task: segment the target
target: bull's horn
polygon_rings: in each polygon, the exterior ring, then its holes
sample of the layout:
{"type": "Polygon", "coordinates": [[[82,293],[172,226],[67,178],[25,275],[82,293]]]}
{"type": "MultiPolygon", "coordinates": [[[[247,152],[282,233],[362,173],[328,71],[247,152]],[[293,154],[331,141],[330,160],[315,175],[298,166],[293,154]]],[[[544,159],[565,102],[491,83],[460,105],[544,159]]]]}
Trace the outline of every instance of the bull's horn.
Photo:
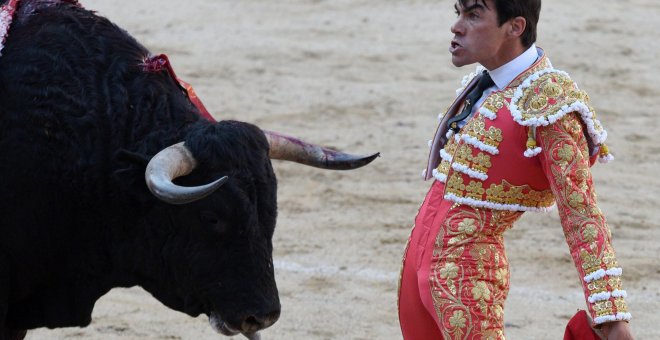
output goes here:
{"type": "Polygon", "coordinates": [[[149,189],[155,196],[161,200],[171,204],[186,204],[203,198],[212,193],[225,183],[228,179],[226,176],[206,185],[191,187],[186,187],[177,185],[172,182],[175,178],[187,175],[193,171],[198,164],[189,149],[182,142],[163,149],[151,159],[147,166],[145,173],[145,177],[146,183],[149,189]]]}
{"type": "Polygon", "coordinates": [[[358,168],[368,164],[381,154],[377,153],[367,156],[360,156],[352,155],[328,149],[302,141],[298,139],[273,132],[264,130],[264,133],[270,145],[269,157],[272,159],[286,160],[324,169],[339,170],[349,170],[358,168]]]}

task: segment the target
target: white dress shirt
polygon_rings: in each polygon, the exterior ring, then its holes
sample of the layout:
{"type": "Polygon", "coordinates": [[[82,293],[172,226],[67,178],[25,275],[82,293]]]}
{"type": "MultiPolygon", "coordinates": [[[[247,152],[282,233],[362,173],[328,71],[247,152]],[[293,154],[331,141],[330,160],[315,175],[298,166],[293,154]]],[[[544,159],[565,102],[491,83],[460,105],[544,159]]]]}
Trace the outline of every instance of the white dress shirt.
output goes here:
{"type": "Polygon", "coordinates": [[[469,117],[459,123],[459,127],[463,127],[490,94],[496,91],[504,90],[515,78],[526,70],[535,63],[540,56],[542,56],[543,51],[537,48],[535,44],[534,44],[520,55],[509,62],[496,69],[488,71],[495,84],[489,88],[485,89],[482,95],[472,108],[472,111],[469,117]]]}

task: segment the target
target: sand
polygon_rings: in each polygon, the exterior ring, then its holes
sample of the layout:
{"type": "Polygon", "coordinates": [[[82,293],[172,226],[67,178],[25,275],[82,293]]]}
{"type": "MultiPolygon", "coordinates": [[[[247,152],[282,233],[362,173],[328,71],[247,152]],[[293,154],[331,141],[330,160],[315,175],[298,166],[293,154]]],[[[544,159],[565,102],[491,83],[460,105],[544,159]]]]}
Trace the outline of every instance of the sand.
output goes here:
{"type": "MultiPolygon", "coordinates": [[[[154,53],[168,53],[179,76],[193,84],[209,110],[219,119],[237,119],[354,153],[382,152],[382,156],[368,167],[350,172],[330,172],[277,161],[273,162],[279,179],[279,219],[274,241],[274,258],[282,308],[281,319],[262,333],[263,339],[401,339],[396,309],[397,280],[404,245],[417,210],[430,183],[419,178],[428,153],[427,142],[435,131],[437,114],[449,104],[462,76],[474,68],[453,68],[447,50],[453,18],[453,1],[407,0],[268,0],[150,0],[122,1],[81,0],[83,4],[125,28],[154,53]]],[[[660,339],[660,329],[654,327],[660,320],[660,212],[658,205],[660,150],[657,116],[659,91],[660,3],[654,0],[597,1],[545,0],[537,43],[546,50],[555,67],[569,72],[587,92],[609,134],[609,144],[617,161],[593,168],[601,208],[608,217],[627,290],[634,333],[638,339],[660,339]]],[[[561,339],[568,318],[585,304],[556,212],[526,215],[505,237],[511,268],[511,289],[506,308],[506,331],[509,339],[561,339]]],[[[113,290],[97,302],[90,327],[31,331],[27,339],[217,339],[205,317],[193,318],[166,308],[138,287],[113,290]]]]}

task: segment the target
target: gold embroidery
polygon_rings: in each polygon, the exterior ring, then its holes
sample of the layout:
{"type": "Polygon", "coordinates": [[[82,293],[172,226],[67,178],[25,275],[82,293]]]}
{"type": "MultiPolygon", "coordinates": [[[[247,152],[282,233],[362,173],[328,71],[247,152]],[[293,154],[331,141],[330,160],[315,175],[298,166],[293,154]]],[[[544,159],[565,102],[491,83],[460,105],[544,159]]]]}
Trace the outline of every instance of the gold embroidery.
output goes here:
{"type": "Polygon", "coordinates": [[[597,293],[604,292],[607,290],[607,281],[605,280],[600,279],[591,282],[587,285],[588,291],[589,289],[589,294],[592,295],[597,293]]]}
{"type": "Polygon", "coordinates": [[[501,286],[508,284],[509,274],[507,269],[505,268],[501,268],[496,271],[496,277],[498,284],[503,285],[501,286]]]}
{"type": "Polygon", "coordinates": [[[580,210],[580,212],[584,213],[584,208],[583,208],[585,200],[581,193],[576,191],[572,191],[574,192],[571,192],[568,198],[568,202],[570,206],[577,210],[580,210]]]}
{"type": "Polygon", "coordinates": [[[458,224],[458,231],[465,234],[470,235],[474,233],[476,229],[475,223],[474,219],[467,218],[458,224]]]}
{"type": "Polygon", "coordinates": [[[492,164],[491,161],[491,157],[483,153],[479,152],[477,155],[472,157],[473,166],[475,170],[487,173],[488,169],[491,168],[492,164]]]}
{"type": "Polygon", "coordinates": [[[596,316],[603,316],[610,315],[614,314],[613,305],[612,301],[608,300],[604,301],[602,301],[592,304],[593,308],[595,312],[596,316]]]}
{"type": "Polygon", "coordinates": [[[618,267],[618,264],[614,252],[608,249],[608,250],[604,252],[602,260],[606,265],[607,268],[609,269],[618,267]]]}
{"type": "Polygon", "coordinates": [[[459,194],[459,195],[464,191],[466,187],[460,174],[452,173],[455,175],[449,176],[447,183],[447,192],[450,193],[459,194]]]}
{"type": "Polygon", "coordinates": [[[629,311],[628,310],[625,300],[622,298],[616,298],[614,301],[615,307],[616,305],[617,312],[621,313],[625,313],[629,311]]]}
{"type": "Polygon", "coordinates": [[[583,101],[584,100],[588,100],[588,97],[586,93],[580,90],[574,88],[567,91],[567,93],[568,97],[574,99],[583,101]]]}
{"type": "Polygon", "coordinates": [[[565,145],[557,151],[558,156],[559,158],[560,166],[565,167],[568,163],[568,162],[574,158],[575,153],[573,149],[570,145],[565,145]]]}
{"type": "Polygon", "coordinates": [[[481,335],[481,339],[486,340],[497,340],[504,339],[504,335],[503,331],[498,329],[499,330],[488,330],[484,331],[481,335]]]}
{"type": "MultiPolygon", "coordinates": [[[[445,339],[462,339],[469,334],[471,339],[475,336],[480,339],[486,336],[503,340],[503,307],[508,291],[509,278],[508,263],[504,250],[502,233],[510,227],[513,220],[508,213],[500,218],[493,218],[496,211],[460,205],[456,208],[451,208],[441,226],[435,242],[432,261],[433,265],[429,279],[434,306],[438,319],[442,324],[441,331],[445,339]],[[502,224],[496,228],[491,226],[493,220],[499,220],[502,224]],[[461,239],[461,242],[453,242],[454,239],[461,239]]],[[[523,213],[519,212],[512,214],[519,216],[523,213]]]]}
{"type": "MultiPolygon", "coordinates": [[[[461,133],[472,137],[487,145],[497,148],[503,139],[502,133],[501,129],[491,126],[486,130],[484,117],[481,115],[477,115],[471,119],[461,131],[461,133]]],[[[497,94],[489,97],[489,98],[498,97],[500,102],[505,102],[505,97],[501,94],[497,94]]]]}
{"type": "Polygon", "coordinates": [[[464,312],[460,310],[456,310],[458,311],[454,311],[453,315],[449,319],[450,326],[455,329],[458,328],[465,328],[466,324],[466,320],[464,316],[464,312]]]}
{"type": "Polygon", "coordinates": [[[470,182],[465,188],[466,196],[472,198],[479,200],[481,200],[485,191],[485,189],[483,189],[483,183],[479,181],[470,181],[470,182]]]}
{"type": "Polygon", "coordinates": [[[444,148],[446,152],[450,155],[453,155],[456,149],[457,145],[457,144],[454,139],[455,138],[450,138],[450,139],[447,143],[444,148]]]}
{"type": "MultiPolygon", "coordinates": [[[[450,162],[444,159],[442,159],[439,164],[437,168],[436,168],[439,173],[445,175],[445,176],[449,174],[451,164],[450,162]]],[[[450,155],[454,155],[457,145],[457,144],[454,139],[455,138],[450,138],[444,147],[445,152],[450,155]]]]}
{"type": "Polygon", "coordinates": [[[492,217],[490,223],[491,227],[493,228],[494,232],[500,232],[499,229],[503,226],[510,226],[522,216],[523,212],[517,211],[497,210],[493,210],[492,217]]]}
{"type": "Polygon", "coordinates": [[[450,262],[446,264],[444,268],[439,271],[440,277],[444,279],[452,279],[457,277],[458,275],[458,267],[453,263],[450,262]]]}
{"type": "Polygon", "coordinates": [[[548,99],[547,97],[543,95],[539,96],[538,95],[534,95],[531,99],[529,104],[529,108],[530,107],[536,111],[539,111],[545,108],[548,104],[548,99]]]}
{"type": "Polygon", "coordinates": [[[483,281],[477,281],[471,291],[474,300],[479,300],[478,303],[484,314],[486,306],[485,302],[491,300],[491,291],[489,288],[487,283],[483,281]]]}
{"type": "Polygon", "coordinates": [[[449,173],[450,168],[450,164],[448,161],[444,160],[443,159],[437,169],[439,173],[446,175],[449,173]]]}
{"type": "MultiPolygon", "coordinates": [[[[570,114],[565,116],[557,123],[538,128],[537,133],[539,144],[543,150],[541,155],[544,172],[549,181],[556,200],[565,236],[581,278],[599,271],[618,268],[616,258],[610,243],[610,232],[601,211],[597,206],[589,165],[588,148],[581,121],[577,114],[570,114]]],[[[615,275],[605,275],[588,283],[583,280],[582,284],[586,294],[590,295],[622,289],[620,277],[615,275]]],[[[599,301],[589,305],[592,318],[626,312],[624,299],[611,297],[607,300],[599,301]]],[[[573,89],[567,89],[562,82],[558,81],[569,97],[587,100],[586,94],[573,89]]],[[[561,77],[552,79],[561,81],[561,77]]],[[[570,84],[570,78],[564,82],[570,84]]]]}
{"type": "Polygon", "coordinates": [[[471,145],[467,144],[460,144],[456,152],[455,151],[453,162],[465,165],[472,170],[475,171],[486,174],[492,165],[490,156],[482,152],[476,150],[476,155],[474,155],[475,149],[471,145]]]}
{"type": "Polygon", "coordinates": [[[469,164],[471,160],[472,156],[472,150],[473,150],[471,146],[467,144],[460,144],[458,147],[457,151],[454,153],[454,157],[453,161],[456,162],[463,164],[469,164]]]}
{"type": "Polygon", "coordinates": [[[581,101],[587,105],[589,99],[586,93],[578,89],[572,80],[566,74],[552,73],[548,73],[540,76],[531,86],[525,89],[518,105],[521,109],[523,119],[528,120],[535,117],[543,117],[555,114],[561,110],[565,105],[569,105],[577,101],[581,101]]]}
{"type": "Polygon", "coordinates": [[[483,117],[484,116],[479,115],[474,117],[473,117],[464,128],[461,132],[464,133],[468,133],[468,135],[471,131],[474,135],[472,136],[480,136],[485,134],[485,121],[483,117]]]}
{"type": "Polygon", "coordinates": [[[613,290],[621,290],[622,288],[621,282],[621,278],[617,276],[613,276],[615,277],[609,277],[607,280],[608,284],[611,288],[613,290]]]}
{"type": "Polygon", "coordinates": [[[558,84],[550,81],[546,81],[542,86],[542,92],[545,96],[550,97],[556,97],[560,96],[564,92],[562,88],[563,87],[558,84]]]}
{"type": "Polygon", "coordinates": [[[494,113],[498,112],[498,111],[504,107],[505,103],[504,97],[498,94],[494,94],[489,96],[488,96],[486,100],[484,102],[483,107],[484,107],[494,113]]]}
{"type": "Polygon", "coordinates": [[[541,58],[540,63],[529,69],[520,75],[515,78],[509,85],[506,89],[511,91],[511,97],[513,92],[522,82],[533,74],[541,70],[546,69],[552,67],[547,58],[541,58]]]}
{"type": "Polygon", "coordinates": [[[585,274],[590,274],[600,269],[601,269],[600,264],[601,263],[600,259],[585,249],[584,248],[580,250],[580,257],[584,271],[585,274]]]}
{"type": "Polygon", "coordinates": [[[598,232],[595,226],[590,224],[586,226],[582,232],[582,235],[584,239],[588,242],[593,242],[597,236],[598,232]]]}
{"type": "Polygon", "coordinates": [[[519,204],[526,207],[550,207],[554,202],[554,198],[550,190],[538,191],[532,189],[527,185],[519,186],[515,186],[503,180],[501,184],[491,184],[488,189],[484,189],[482,181],[470,180],[466,186],[462,175],[455,172],[449,176],[447,192],[460,197],[464,196],[483,201],[491,202],[499,204],[519,204]]]}

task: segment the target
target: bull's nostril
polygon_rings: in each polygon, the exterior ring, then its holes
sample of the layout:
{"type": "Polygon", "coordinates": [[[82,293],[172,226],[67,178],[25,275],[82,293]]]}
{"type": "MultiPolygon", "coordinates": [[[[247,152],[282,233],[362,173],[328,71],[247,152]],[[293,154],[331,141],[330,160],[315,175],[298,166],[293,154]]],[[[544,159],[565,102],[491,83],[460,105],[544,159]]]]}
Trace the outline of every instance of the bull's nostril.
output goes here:
{"type": "Polygon", "coordinates": [[[266,324],[267,322],[267,327],[271,325],[276,322],[279,318],[280,314],[280,311],[275,311],[268,314],[266,324]]]}
{"type": "Polygon", "coordinates": [[[280,311],[274,311],[262,317],[251,315],[245,318],[242,325],[243,332],[254,332],[268,327],[275,323],[278,319],[280,315],[280,311]]]}
{"type": "Polygon", "coordinates": [[[243,328],[242,326],[244,332],[255,332],[262,329],[266,327],[265,324],[264,320],[255,316],[248,316],[243,322],[243,328]]]}
{"type": "Polygon", "coordinates": [[[245,323],[249,325],[254,325],[259,326],[263,324],[263,321],[260,319],[256,319],[258,318],[254,316],[250,316],[246,318],[245,323]]]}

